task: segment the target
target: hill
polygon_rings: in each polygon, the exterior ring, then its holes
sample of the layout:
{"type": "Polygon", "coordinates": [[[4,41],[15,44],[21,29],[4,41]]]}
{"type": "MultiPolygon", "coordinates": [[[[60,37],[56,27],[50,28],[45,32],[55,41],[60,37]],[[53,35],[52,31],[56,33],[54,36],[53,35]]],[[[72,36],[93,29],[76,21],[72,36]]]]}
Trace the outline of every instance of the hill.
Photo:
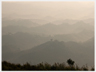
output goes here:
{"type": "MultiPolygon", "coordinates": [[[[78,62],[80,66],[81,65],[87,64],[91,66],[95,65],[94,64],[94,47],[93,49],[94,45],[93,47],[94,44],[90,44],[90,47],[88,47],[82,44],[83,43],[69,42],[60,42],[56,40],[54,41],[49,41],[47,42],[32,48],[28,50],[18,52],[15,56],[10,59],[6,59],[9,61],[15,63],[20,63],[22,64],[28,62],[32,62],[32,64],[36,64],[42,62],[47,62],[51,64],[55,62],[63,62],[68,59],[70,58],[75,60],[77,64],[78,62]],[[86,51],[87,49],[87,53],[86,51]]],[[[89,41],[85,42],[87,46],[87,42],[89,41]]]]}

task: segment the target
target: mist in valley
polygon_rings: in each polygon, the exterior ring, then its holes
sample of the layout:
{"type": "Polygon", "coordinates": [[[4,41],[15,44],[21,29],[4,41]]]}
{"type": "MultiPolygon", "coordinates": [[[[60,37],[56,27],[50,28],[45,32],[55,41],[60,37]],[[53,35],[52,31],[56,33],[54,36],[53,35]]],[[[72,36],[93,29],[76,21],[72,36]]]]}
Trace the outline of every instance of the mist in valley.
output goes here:
{"type": "Polygon", "coordinates": [[[77,64],[80,66],[87,64],[89,66],[94,66],[94,4],[95,6],[94,2],[61,2],[57,1],[53,2],[44,2],[40,1],[42,2],[2,2],[2,61],[8,61],[14,63],[18,63],[22,64],[27,62],[31,62],[33,64],[37,64],[41,62],[47,62],[51,64],[58,62],[63,63],[61,62],[66,62],[66,60],[70,58],[74,60],[76,64],[77,64]]]}

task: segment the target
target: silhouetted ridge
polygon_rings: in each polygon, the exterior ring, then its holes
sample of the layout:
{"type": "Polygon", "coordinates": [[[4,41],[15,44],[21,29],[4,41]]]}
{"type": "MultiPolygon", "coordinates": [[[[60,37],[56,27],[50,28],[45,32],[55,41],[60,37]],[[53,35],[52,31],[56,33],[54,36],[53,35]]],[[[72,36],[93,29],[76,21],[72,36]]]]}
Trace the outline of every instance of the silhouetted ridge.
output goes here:
{"type": "Polygon", "coordinates": [[[93,45],[94,46],[92,43],[89,42],[91,41],[90,39],[87,45],[87,41],[85,42],[86,44],[79,43],[70,41],[71,42],[65,42],[52,39],[48,39],[50,40],[40,45],[34,47],[28,50],[21,51],[16,54],[9,59],[6,59],[9,61],[15,63],[22,63],[20,64],[27,62],[31,62],[35,64],[42,62],[47,62],[51,64],[55,62],[64,62],[66,59],[71,58],[76,59],[74,60],[83,64],[81,64],[79,65],[86,64],[91,64],[89,63],[93,64],[94,63],[93,59],[94,57],[94,53],[92,53],[94,49],[93,45]],[[81,60],[79,57],[81,57],[82,56],[81,60]],[[82,60],[86,60],[86,62],[84,61],[82,60]],[[87,48],[87,53],[86,51],[87,48]],[[90,58],[89,56],[90,54],[90,58]]]}

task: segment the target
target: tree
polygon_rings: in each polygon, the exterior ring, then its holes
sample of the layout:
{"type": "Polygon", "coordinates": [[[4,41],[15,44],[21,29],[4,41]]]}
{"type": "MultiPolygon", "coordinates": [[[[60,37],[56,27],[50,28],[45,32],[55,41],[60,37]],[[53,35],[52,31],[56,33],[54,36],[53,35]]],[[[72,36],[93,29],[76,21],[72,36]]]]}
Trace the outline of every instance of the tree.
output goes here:
{"type": "Polygon", "coordinates": [[[70,59],[67,60],[68,65],[73,66],[75,62],[70,59]]]}

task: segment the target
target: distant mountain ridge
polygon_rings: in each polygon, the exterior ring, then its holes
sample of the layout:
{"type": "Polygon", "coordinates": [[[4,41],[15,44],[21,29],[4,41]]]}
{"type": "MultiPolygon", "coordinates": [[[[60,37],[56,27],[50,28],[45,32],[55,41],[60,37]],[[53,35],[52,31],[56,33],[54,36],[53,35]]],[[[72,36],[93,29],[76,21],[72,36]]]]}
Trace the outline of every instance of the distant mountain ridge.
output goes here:
{"type": "MultiPolygon", "coordinates": [[[[58,62],[66,62],[66,60],[70,58],[81,65],[87,64],[91,66],[94,64],[94,24],[93,19],[89,20],[91,19],[80,21],[74,20],[65,20],[61,22],[58,23],[61,23],[56,25],[56,23],[54,22],[47,22],[45,18],[45,20],[35,19],[30,20],[23,19],[19,20],[13,21],[15,20],[9,21],[5,20],[5,24],[2,28],[2,57],[3,55],[2,59],[8,61],[15,63],[20,63],[22,64],[26,62],[31,62],[35,64],[42,62],[47,62],[53,64],[51,63],[58,62]],[[72,23],[70,23],[71,21],[72,23]],[[13,25],[14,24],[16,25],[13,25]]],[[[4,24],[4,22],[2,23],[4,24]]]]}
{"type": "MultiPolygon", "coordinates": [[[[22,32],[35,33],[39,34],[37,33],[42,34],[52,35],[57,34],[64,34],[77,33],[85,29],[88,30],[94,30],[94,25],[92,21],[94,21],[92,20],[90,21],[90,19],[88,20],[82,21],[77,21],[72,24],[71,24],[67,22],[70,21],[71,20],[66,20],[68,21],[66,22],[64,22],[58,25],[55,24],[57,23],[48,22],[44,24],[39,24],[35,22],[32,22],[36,20],[36,19],[33,20],[29,19],[31,20],[26,19],[22,19],[20,20],[4,20],[2,21],[3,25],[3,34],[5,34],[9,32],[13,33],[20,32],[22,32]],[[90,22],[88,23],[88,22],[86,24],[86,21],[88,21],[90,22]],[[89,23],[92,22],[91,23],[91,24],[89,23]],[[14,27],[16,28],[13,28],[14,27]],[[16,30],[17,29],[19,30],[16,30]]],[[[73,19],[72,21],[74,21],[73,19]]]]}

